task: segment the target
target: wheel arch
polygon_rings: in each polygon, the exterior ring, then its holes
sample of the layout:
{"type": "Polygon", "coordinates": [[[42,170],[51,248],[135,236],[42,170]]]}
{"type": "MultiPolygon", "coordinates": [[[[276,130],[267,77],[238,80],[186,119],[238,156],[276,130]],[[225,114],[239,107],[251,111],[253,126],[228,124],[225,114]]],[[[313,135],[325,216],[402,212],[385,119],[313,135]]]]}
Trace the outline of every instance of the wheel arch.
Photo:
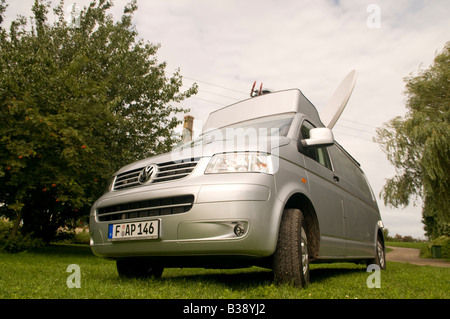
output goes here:
{"type": "Polygon", "coordinates": [[[319,257],[320,242],[320,231],[318,219],[314,207],[312,203],[306,195],[302,193],[295,193],[290,196],[285,205],[283,209],[290,209],[295,208],[300,210],[303,214],[305,221],[306,225],[305,226],[307,234],[308,240],[308,253],[311,261],[319,257]]]}

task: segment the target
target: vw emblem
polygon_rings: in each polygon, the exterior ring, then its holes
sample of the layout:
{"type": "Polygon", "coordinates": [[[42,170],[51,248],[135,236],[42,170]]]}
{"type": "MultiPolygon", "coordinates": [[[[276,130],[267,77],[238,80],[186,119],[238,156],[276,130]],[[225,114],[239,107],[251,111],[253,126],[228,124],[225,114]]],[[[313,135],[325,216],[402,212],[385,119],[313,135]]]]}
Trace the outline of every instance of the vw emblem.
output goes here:
{"type": "Polygon", "coordinates": [[[157,168],[156,165],[152,164],[147,166],[140,172],[138,180],[139,180],[139,183],[144,184],[149,182],[156,173],[157,168]]]}

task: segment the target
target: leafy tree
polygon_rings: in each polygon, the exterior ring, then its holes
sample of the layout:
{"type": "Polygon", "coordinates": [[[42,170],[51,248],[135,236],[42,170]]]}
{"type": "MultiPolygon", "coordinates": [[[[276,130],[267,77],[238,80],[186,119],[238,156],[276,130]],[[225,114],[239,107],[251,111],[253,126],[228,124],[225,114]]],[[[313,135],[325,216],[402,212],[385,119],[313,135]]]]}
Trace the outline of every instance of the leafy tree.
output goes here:
{"type": "Polygon", "coordinates": [[[381,194],[385,203],[395,207],[406,206],[411,202],[416,204],[420,198],[423,202],[422,213],[426,234],[432,238],[442,235],[450,236],[450,42],[448,42],[442,51],[436,56],[432,65],[427,70],[419,70],[417,74],[413,74],[405,79],[408,111],[404,118],[396,117],[377,130],[376,142],[379,142],[388,159],[396,167],[396,175],[387,181],[381,194]]]}
{"type": "MultiPolygon", "coordinates": [[[[82,10],[79,23],[66,23],[64,16],[64,1],[53,10],[57,18],[51,25],[48,21],[49,4],[36,0],[32,8],[33,22],[30,28],[25,18],[21,17],[12,22],[8,32],[0,27],[0,213],[16,221],[12,236],[16,235],[19,222],[23,220],[23,230],[49,241],[58,228],[69,221],[88,214],[90,206],[102,192],[109,176],[119,167],[127,163],[166,151],[176,142],[171,133],[180,122],[174,115],[187,110],[172,105],[196,93],[196,85],[181,93],[182,79],[178,69],[171,78],[165,75],[166,64],[157,62],[156,53],[159,46],[137,38],[138,34],[132,23],[132,17],[137,8],[135,0],[126,6],[120,20],[116,21],[107,13],[113,3],[104,0],[94,1],[82,10]]],[[[0,17],[5,11],[5,0],[0,1],[0,17]]]]}
{"type": "Polygon", "coordinates": [[[5,0],[1,0],[0,5],[0,29],[4,18],[3,15],[6,10],[7,4],[6,6],[5,0]]]}

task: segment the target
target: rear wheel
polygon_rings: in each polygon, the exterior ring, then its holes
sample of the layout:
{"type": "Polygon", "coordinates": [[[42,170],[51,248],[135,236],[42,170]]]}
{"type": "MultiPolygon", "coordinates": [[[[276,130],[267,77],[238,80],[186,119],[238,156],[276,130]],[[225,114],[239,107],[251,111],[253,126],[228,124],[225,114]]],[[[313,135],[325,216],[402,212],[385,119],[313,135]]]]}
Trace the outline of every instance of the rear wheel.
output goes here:
{"type": "Polygon", "coordinates": [[[286,209],[283,213],[280,228],[278,242],[274,257],[274,263],[273,265],[275,282],[280,284],[289,283],[299,287],[306,287],[309,283],[309,268],[308,239],[305,229],[303,213],[297,209],[286,209]]]}
{"type": "Polygon", "coordinates": [[[148,263],[142,260],[132,260],[122,259],[116,261],[117,270],[120,277],[127,278],[148,278],[153,277],[158,278],[162,275],[164,268],[162,267],[153,267],[148,263]]]}
{"type": "Polygon", "coordinates": [[[377,237],[376,249],[376,253],[375,258],[368,260],[367,264],[369,265],[371,264],[375,264],[379,266],[381,271],[382,270],[386,270],[386,264],[385,247],[384,242],[380,236],[377,237]]]}

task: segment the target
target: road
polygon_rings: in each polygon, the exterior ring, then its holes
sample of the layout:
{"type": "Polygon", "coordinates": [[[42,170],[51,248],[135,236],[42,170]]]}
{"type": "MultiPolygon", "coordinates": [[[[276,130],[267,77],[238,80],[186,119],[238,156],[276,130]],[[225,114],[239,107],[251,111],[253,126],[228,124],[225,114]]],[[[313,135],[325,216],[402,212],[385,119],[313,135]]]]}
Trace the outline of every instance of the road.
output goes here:
{"type": "Polygon", "coordinates": [[[419,257],[420,251],[419,249],[407,248],[396,247],[388,246],[392,251],[388,252],[386,256],[387,261],[401,262],[414,264],[423,266],[426,265],[441,267],[450,267],[450,262],[444,260],[436,259],[425,259],[419,257]]]}

